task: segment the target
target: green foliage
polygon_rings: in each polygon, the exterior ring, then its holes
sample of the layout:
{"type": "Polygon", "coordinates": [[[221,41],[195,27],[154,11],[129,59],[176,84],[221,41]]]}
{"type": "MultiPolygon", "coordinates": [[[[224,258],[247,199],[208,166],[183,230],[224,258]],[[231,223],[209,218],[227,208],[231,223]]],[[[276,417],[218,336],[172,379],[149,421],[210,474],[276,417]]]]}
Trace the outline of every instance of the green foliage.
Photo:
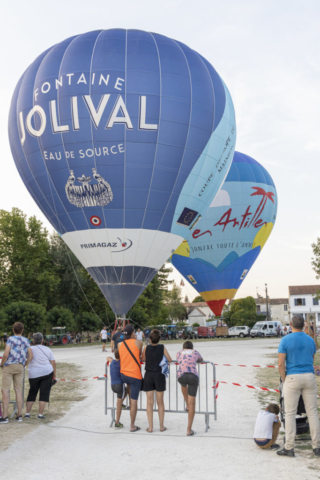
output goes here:
{"type": "Polygon", "coordinates": [[[94,313],[86,312],[81,312],[76,316],[75,321],[76,330],[81,332],[86,331],[90,331],[92,332],[98,330],[102,325],[97,317],[94,313]]]}
{"type": "Polygon", "coordinates": [[[41,222],[34,217],[27,218],[19,209],[13,208],[11,212],[0,210],[0,307],[5,306],[12,302],[23,301],[34,302],[47,306],[49,299],[53,294],[59,282],[59,278],[56,274],[50,255],[50,247],[47,230],[43,228],[41,222]]]}
{"type": "Polygon", "coordinates": [[[234,300],[229,311],[225,309],[223,313],[223,318],[228,325],[228,326],[239,325],[246,325],[251,326],[257,320],[256,305],[255,301],[253,297],[250,296],[245,298],[234,300]]]}
{"type": "Polygon", "coordinates": [[[196,296],[193,300],[192,303],[205,302],[205,301],[201,295],[196,296]]]}
{"type": "Polygon", "coordinates": [[[0,310],[0,336],[3,333],[5,333],[8,323],[8,319],[6,314],[4,310],[0,310]]]}
{"type": "MultiPolygon", "coordinates": [[[[313,270],[314,270],[316,274],[316,278],[319,279],[320,277],[320,237],[318,237],[317,240],[317,242],[312,244],[313,253],[314,257],[312,258],[312,262],[311,262],[313,270]]],[[[320,290],[315,296],[315,298],[320,299],[320,290]]]]}
{"type": "Polygon", "coordinates": [[[181,292],[181,288],[174,284],[172,289],[165,292],[165,296],[166,306],[168,313],[169,318],[172,320],[183,320],[187,318],[187,313],[186,309],[182,303],[181,292]]]}
{"type": "Polygon", "coordinates": [[[188,323],[183,321],[180,321],[176,323],[177,328],[180,329],[178,328],[182,328],[189,325],[188,324],[188,323]]]}
{"type": "Polygon", "coordinates": [[[200,324],[196,322],[197,323],[193,323],[192,326],[195,327],[200,327],[200,324]]]}
{"type": "Polygon", "coordinates": [[[63,307],[59,307],[55,306],[47,313],[47,323],[51,325],[51,327],[63,327],[65,326],[68,331],[74,331],[75,327],[74,317],[72,312],[70,310],[63,307]]]}
{"type": "Polygon", "coordinates": [[[15,322],[22,322],[24,325],[24,335],[28,335],[30,333],[41,332],[45,329],[46,315],[46,311],[43,305],[36,304],[32,302],[25,302],[21,301],[19,302],[14,302],[8,305],[4,308],[5,320],[5,328],[9,333],[12,329],[12,327],[15,322]]]}

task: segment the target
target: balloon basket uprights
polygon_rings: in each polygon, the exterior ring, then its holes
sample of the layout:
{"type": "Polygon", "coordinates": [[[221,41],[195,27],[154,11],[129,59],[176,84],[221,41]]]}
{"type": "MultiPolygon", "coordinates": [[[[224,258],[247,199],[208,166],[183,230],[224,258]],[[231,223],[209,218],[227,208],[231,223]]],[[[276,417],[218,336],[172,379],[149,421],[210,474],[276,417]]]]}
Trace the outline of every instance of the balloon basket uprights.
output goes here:
{"type": "Polygon", "coordinates": [[[129,319],[128,319],[124,316],[120,317],[116,317],[113,333],[115,333],[119,327],[124,328],[128,323],[129,325],[129,319]]]}

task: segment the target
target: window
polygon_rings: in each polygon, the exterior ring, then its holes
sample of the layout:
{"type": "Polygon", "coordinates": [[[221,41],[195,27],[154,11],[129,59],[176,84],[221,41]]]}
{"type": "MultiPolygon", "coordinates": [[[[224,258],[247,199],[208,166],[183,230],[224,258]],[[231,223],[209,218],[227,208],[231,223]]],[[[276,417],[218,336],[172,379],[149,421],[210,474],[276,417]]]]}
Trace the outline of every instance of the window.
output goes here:
{"type": "Polygon", "coordinates": [[[273,329],[273,325],[269,325],[269,329],[273,329]]]}
{"type": "Polygon", "coordinates": [[[257,305],[257,312],[259,313],[261,310],[261,306],[259,305],[257,305]]]}
{"type": "Polygon", "coordinates": [[[318,306],[319,304],[319,299],[315,298],[313,298],[313,304],[314,306],[318,306]]]}
{"type": "Polygon", "coordinates": [[[284,311],[287,311],[288,309],[288,305],[284,305],[284,311]]]}
{"type": "Polygon", "coordinates": [[[294,302],[295,306],[305,306],[305,298],[298,298],[294,299],[294,302]]]}
{"type": "Polygon", "coordinates": [[[263,328],[263,330],[266,330],[267,329],[267,325],[266,324],[263,328]]]}

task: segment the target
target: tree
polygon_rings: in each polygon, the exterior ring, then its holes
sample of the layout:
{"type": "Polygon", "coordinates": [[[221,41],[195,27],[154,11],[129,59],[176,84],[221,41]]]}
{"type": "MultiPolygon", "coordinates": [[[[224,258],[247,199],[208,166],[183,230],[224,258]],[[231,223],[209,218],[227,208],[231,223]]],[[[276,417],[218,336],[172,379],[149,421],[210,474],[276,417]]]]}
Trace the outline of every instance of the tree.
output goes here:
{"type": "Polygon", "coordinates": [[[187,324],[189,323],[182,321],[178,321],[176,324],[177,328],[182,328],[189,325],[187,324]]]}
{"type": "MultiPolygon", "coordinates": [[[[313,253],[314,257],[312,258],[312,262],[311,262],[313,270],[314,270],[316,274],[316,278],[319,279],[320,277],[320,237],[318,237],[317,240],[317,242],[312,244],[313,253]]],[[[316,298],[320,299],[320,291],[318,292],[317,293],[316,298]]]]}
{"type": "Polygon", "coordinates": [[[50,255],[50,247],[47,230],[43,228],[42,223],[34,217],[27,218],[19,209],[13,208],[11,212],[0,210],[0,307],[5,306],[13,302],[24,301],[38,303],[47,306],[50,298],[54,295],[55,290],[59,282],[59,278],[56,274],[50,255]]]}
{"type": "Polygon", "coordinates": [[[205,301],[201,295],[196,296],[193,300],[192,303],[205,302],[205,301]]]}
{"type": "Polygon", "coordinates": [[[5,327],[7,331],[11,330],[14,323],[17,322],[22,322],[24,325],[24,334],[26,335],[40,331],[40,332],[44,331],[45,327],[46,317],[46,311],[43,305],[36,304],[31,302],[25,302],[22,301],[18,302],[14,302],[8,305],[4,309],[4,313],[6,317],[6,322],[5,327]]]}
{"type": "Polygon", "coordinates": [[[47,322],[50,323],[51,327],[65,327],[69,331],[73,331],[75,327],[74,317],[72,312],[70,310],[63,307],[59,307],[55,306],[47,313],[47,322]]]}
{"type": "Polygon", "coordinates": [[[255,322],[257,317],[256,310],[256,305],[255,301],[253,297],[250,296],[245,298],[234,300],[231,306],[230,310],[230,314],[224,315],[224,318],[226,321],[226,317],[229,317],[229,323],[231,319],[232,325],[244,325],[255,322]]]}
{"type": "Polygon", "coordinates": [[[100,324],[99,319],[93,313],[87,312],[80,312],[76,317],[75,322],[76,326],[76,330],[81,332],[81,334],[84,330],[86,332],[90,331],[93,332],[100,328],[100,324]]]}
{"type": "Polygon", "coordinates": [[[195,327],[200,327],[200,324],[196,322],[197,323],[193,323],[192,326],[195,327]]]}
{"type": "Polygon", "coordinates": [[[166,292],[165,297],[166,303],[166,307],[168,311],[168,314],[171,320],[182,320],[186,319],[187,315],[186,309],[182,303],[181,292],[181,288],[174,284],[172,289],[166,292]]]}

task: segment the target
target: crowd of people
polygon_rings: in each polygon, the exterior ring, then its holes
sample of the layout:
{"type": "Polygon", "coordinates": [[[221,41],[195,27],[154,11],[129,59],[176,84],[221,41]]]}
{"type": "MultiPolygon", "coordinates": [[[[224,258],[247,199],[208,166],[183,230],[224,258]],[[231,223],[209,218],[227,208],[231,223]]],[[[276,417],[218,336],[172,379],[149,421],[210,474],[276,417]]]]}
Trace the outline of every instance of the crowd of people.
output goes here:
{"type": "MultiPolygon", "coordinates": [[[[317,405],[317,385],[314,366],[314,358],[317,348],[314,338],[305,329],[305,322],[302,315],[294,315],[290,323],[291,331],[281,339],[278,351],[278,366],[283,385],[286,442],[282,450],[276,442],[281,424],[279,417],[279,404],[269,404],[264,411],[259,412],[254,431],[254,441],[259,448],[277,450],[277,455],[295,457],[294,449],[296,432],[296,413],[300,397],[302,396],[310,426],[313,452],[316,456],[320,456],[320,426],[317,405]]],[[[147,328],[142,332],[139,327],[136,333],[133,325],[129,324],[124,327],[119,327],[112,337],[111,347],[114,357],[106,357],[110,364],[111,388],[117,396],[115,427],[122,428],[121,414],[124,407],[123,402],[128,394],[130,401],[130,432],[136,432],[141,429],[136,424],[139,396],[141,391],[146,392],[147,404],[148,433],[152,433],[154,429],[153,411],[155,398],[158,408],[160,432],[164,432],[166,428],[164,424],[165,413],[164,396],[168,366],[172,359],[164,344],[160,344],[161,336],[160,330],[147,328]],[[141,370],[141,362],[145,362],[145,372],[143,378],[141,370]],[[147,343],[143,347],[143,339],[147,343]]],[[[52,351],[44,345],[44,336],[40,333],[33,334],[32,343],[23,335],[24,327],[20,321],[13,324],[13,335],[7,337],[5,349],[0,365],[2,369],[2,414],[0,424],[8,424],[8,413],[11,383],[15,390],[17,410],[15,421],[22,422],[24,368],[28,366],[29,391],[27,397],[25,419],[30,418],[32,408],[39,393],[39,405],[38,420],[44,419],[44,410],[50,398],[51,387],[56,383],[56,363],[52,351]]],[[[185,341],[182,350],[177,353],[176,360],[178,364],[177,377],[185,403],[185,408],[188,413],[187,436],[193,436],[195,432],[192,428],[195,414],[196,397],[199,384],[197,364],[203,361],[199,352],[195,350],[191,341],[185,341]]],[[[104,327],[100,334],[104,352],[107,339],[107,331],[104,327]]]]}

